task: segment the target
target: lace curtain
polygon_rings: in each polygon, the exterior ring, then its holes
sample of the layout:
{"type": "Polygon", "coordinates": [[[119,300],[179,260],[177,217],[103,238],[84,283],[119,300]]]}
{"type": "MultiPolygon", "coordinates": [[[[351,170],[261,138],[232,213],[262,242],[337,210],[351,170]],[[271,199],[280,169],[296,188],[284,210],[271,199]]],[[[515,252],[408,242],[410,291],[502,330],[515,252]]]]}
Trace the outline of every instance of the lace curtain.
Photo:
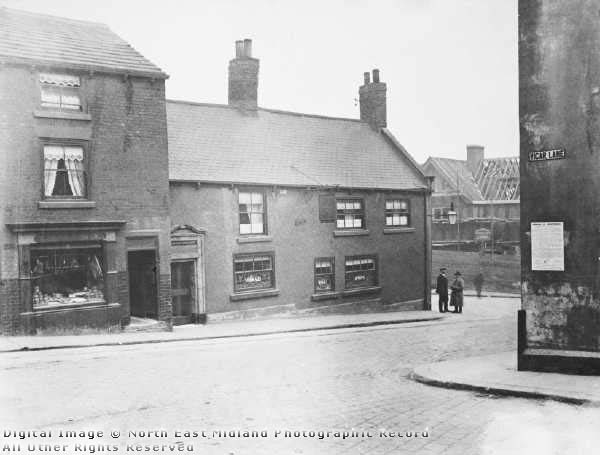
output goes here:
{"type": "Polygon", "coordinates": [[[85,193],[84,166],[83,159],[83,149],[79,147],[53,146],[44,146],[44,157],[45,179],[44,185],[45,189],[45,196],[53,196],[60,159],[64,160],[64,163],[73,197],[83,197],[85,193]]]}

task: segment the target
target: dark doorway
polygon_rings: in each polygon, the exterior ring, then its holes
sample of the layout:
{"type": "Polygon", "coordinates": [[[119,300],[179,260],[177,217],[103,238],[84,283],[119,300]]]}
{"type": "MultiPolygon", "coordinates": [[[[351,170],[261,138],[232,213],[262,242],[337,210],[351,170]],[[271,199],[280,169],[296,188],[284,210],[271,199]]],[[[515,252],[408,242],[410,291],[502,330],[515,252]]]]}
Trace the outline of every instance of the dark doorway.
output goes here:
{"type": "Polygon", "coordinates": [[[175,262],[171,263],[171,287],[173,318],[173,324],[177,325],[184,324],[192,323],[192,313],[194,312],[196,296],[195,275],[196,277],[196,266],[195,261],[185,261],[183,262],[175,262]]]}
{"type": "Polygon", "coordinates": [[[157,275],[156,255],[154,250],[145,250],[143,251],[128,251],[129,290],[130,300],[130,312],[132,316],[158,319],[157,302],[157,275]]]}

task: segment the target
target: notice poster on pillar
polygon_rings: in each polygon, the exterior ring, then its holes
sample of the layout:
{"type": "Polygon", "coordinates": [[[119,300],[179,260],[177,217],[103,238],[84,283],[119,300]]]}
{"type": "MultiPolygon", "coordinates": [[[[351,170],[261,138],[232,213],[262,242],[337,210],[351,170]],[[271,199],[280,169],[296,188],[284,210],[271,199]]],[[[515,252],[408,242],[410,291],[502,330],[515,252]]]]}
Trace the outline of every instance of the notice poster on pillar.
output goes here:
{"type": "Polygon", "coordinates": [[[564,271],[564,245],[563,222],[531,222],[531,250],[532,270],[545,271],[564,271]]]}

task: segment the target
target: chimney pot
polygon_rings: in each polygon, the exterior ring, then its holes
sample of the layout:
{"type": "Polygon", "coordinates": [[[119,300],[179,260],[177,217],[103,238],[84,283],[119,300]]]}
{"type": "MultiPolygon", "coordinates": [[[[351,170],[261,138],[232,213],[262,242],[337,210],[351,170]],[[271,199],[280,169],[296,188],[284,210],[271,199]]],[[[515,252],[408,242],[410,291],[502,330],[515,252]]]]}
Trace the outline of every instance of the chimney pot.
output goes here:
{"type": "Polygon", "coordinates": [[[235,43],[235,56],[236,58],[240,58],[243,57],[244,51],[244,42],[241,40],[237,40],[235,43]]]}
{"type": "Polygon", "coordinates": [[[251,111],[257,109],[258,73],[259,73],[259,60],[251,57],[251,39],[235,41],[236,53],[236,57],[229,62],[228,99],[229,105],[244,110],[251,111]]]}
{"type": "Polygon", "coordinates": [[[243,43],[244,47],[244,56],[249,58],[252,57],[252,40],[250,39],[245,39],[243,43]]]}
{"type": "Polygon", "coordinates": [[[372,70],[373,78],[373,83],[378,83],[380,82],[379,73],[379,69],[374,69],[372,70]]]}
{"type": "Polygon", "coordinates": [[[373,83],[370,83],[370,72],[364,72],[364,85],[359,87],[360,119],[365,122],[369,123],[371,127],[377,130],[387,127],[386,100],[386,95],[387,87],[385,83],[380,82],[378,69],[372,70],[373,83]]]}

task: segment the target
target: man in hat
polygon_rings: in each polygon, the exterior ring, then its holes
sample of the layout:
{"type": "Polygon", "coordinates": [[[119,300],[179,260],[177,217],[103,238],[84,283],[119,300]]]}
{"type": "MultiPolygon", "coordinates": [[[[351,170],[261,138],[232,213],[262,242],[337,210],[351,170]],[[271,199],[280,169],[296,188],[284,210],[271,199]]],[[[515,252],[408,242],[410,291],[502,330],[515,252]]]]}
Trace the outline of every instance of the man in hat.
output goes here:
{"type": "Polygon", "coordinates": [[[452,300],[455,306],[454,313],[462,313],[463,301],[463,297],[464,281],[460,271],[456,271],[454,280],[451,286],[452,294],[452,300]]]}
{"type": "Polygon", "coordinates": [[[448,280],[446,276],[446,267],[440,268],[440,273],[437,278],[436,288],[436,292],[439,297],[439,313],[448,312],[448,280]]]}

